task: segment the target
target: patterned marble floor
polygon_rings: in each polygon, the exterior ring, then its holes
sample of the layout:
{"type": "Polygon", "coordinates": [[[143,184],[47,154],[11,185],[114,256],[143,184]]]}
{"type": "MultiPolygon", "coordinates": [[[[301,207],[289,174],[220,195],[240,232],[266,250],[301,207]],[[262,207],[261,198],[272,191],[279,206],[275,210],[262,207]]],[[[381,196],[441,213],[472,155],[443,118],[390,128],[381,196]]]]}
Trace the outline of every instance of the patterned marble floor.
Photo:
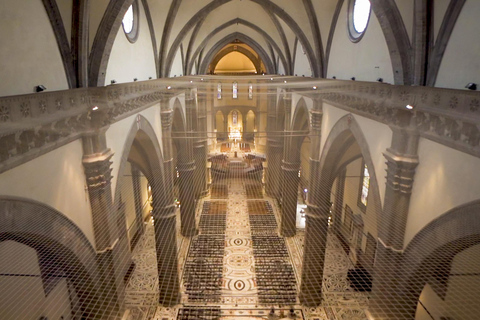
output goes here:
{"type": "MultiPolygon", "coordinates": [[[[255,275],[255,268],[245,186],[245,181],[237,178],[228,180],[228,198],[221,201],[227,201],[223,279],[219,306],[221,310],[219,319],[276,319],[287,318],[290,306],[276,307],[272,316],[269,307],[259,305],[255,275]]],[[[348,268],[354,268],[333,233],[328,235],[323,290],[323,304],[316,308],[303,308],[299,305],[294,306],[295,319],[328,320],[362,320],[367,319],[365,314],[368,304],[367,294],[353,291],[349,286],[347,279],[348,268]]],[[[149,319],[162,320],[175,320],[180,309],[185,307],[186,300],[182,297],[183,304],[172,308],[165,308],[157,304],[158,293],[156,287],[158,281],[153,226],[149,223],[143,236],[139,241],[133,253],[136,268],[126,288],[126,307],[125,320],[149,319]]],[[[300,282],[304,240],[304,231],[300,228],[296,236],[285,240],[298,284],[300,282]]],[[[178,241],[179,269],[181,276],[190,243],[190,239],[182,237],[177,229],[178,241]]],[[[216,201],[207,197],[198,202],[197,218],[199,218],[204,201],[216,201]]],[[[278,220],[279,211],[272,198],[264,196],[264,200],[270,201],[278,220]]]]}

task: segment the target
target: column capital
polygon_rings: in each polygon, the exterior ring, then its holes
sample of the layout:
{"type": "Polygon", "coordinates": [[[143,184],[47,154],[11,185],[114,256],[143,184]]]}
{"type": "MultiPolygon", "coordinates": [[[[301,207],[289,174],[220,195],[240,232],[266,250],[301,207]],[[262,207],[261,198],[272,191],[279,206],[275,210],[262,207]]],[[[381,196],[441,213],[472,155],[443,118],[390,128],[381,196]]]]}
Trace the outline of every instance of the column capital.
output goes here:
{"type": "Polygon", "coordinates": [[[166,110],[162,110],[160,114],[161,116],[161,121],[162,129],[166,129],[171,128],[173,121],[173,110],[171,109],[164,109],[166,110]]]}
{"type": "Polygon", "coordinates": [[[111,173],[112,169],[111,166],[113,162],[110,160],[114,154],[109,148],[105,153],[98,155],[86,155],[82,161],[85,169],[85,173],[87,182],[87,185],[90,190],[106,188],[109,185],[112,178],[111,173]]]}
{"type": "Polygon", "coordinates": [[[301,163],[299,162],[288,162],[284,160],[282,160],[282,165],[281,167],[283,171],[298,172],[298,171],[300,168],[301,163]]]}
{"type": "Polygon", "coordinates": [[[400,155],[396,154],[393,150],[387,148],[387,151],[383,153],[387,160],[386,165],[387,163],[387,185],[391,188],[396,192],[407,193],[411,193],[413,185],[415,170],[419,163],[418,156],[408,155],[400,155]]]}

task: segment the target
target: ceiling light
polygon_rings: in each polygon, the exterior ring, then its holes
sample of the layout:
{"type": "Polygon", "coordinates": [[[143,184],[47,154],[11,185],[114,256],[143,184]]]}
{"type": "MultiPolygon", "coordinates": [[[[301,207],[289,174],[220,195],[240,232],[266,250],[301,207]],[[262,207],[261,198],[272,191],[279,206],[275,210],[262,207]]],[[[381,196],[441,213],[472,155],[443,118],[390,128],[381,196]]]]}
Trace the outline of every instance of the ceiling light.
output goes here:
{"type": "Polygon", "coordinates": [[[39,85],[35,87],[35,92],[42,92],[48,89],[43,85],[39,85]]]}
{"type": "Polygon", "coordinates": [[[470,90],[477,90],[477,84],[475,83],[468,83],[465,88],[469,89],[470,90]]]}

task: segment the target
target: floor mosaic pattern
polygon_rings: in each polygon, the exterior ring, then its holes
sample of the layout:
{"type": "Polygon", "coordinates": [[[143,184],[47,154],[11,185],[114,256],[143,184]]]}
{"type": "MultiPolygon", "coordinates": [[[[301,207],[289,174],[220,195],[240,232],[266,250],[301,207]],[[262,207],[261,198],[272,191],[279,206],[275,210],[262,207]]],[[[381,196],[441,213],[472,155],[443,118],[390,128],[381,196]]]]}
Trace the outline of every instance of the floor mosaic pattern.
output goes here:
{"type": "MultiPolygon", "coordinates": [[[[172,308],[158,306],[158,278],[156,266],[155,240],[152,222],[146,225],[146,231],[139,241],[133,253],[133,259],[136,265],[126,289],[126,307],[125,320],[152,319],[156,320],[221,319],[280,319],[284,318],[320,320],[366,320],[365,310],[368,306],[368,293],[353,291],[347,279],[347,273],[353,266],[344,251],[341,244],[333,233],[328,235],[323,287],[323,304],[316,308],[304,308],[297,302],[297,292],[300,285],[305,234],[303,229],[299,229],[296,236],[284,239],[278,236],[279,209],[275,201],[264,194],[262,184],[255,178],[248,178],[236,171],[240,164],[234,163],[228,179],[223,178],[211,185],[210,195],[200,200],[197,209],[198,235],[190,239],[182,237],[177,229],[178,238],[179,270],[182,277],[182,304],[172,308]]],[[[233,162],[241,162],[236,157],[233,162]]]]}

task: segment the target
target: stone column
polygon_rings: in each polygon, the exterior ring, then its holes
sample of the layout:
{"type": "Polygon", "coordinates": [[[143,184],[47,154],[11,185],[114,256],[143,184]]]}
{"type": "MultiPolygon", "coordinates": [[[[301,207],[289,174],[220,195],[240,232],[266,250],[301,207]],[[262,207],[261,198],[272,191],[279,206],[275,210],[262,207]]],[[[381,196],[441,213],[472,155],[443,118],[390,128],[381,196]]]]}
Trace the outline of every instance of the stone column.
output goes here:
{"type": "Polygon", "coordinates": [[[300,293],[300,302],[306,306],[313,307],[319,305],[322,300],[322,292],[323,274],[328,227],[328,218],[330,214],[330,195],[331,191],[328,185],[320,185],[320,155],[321,129],[323,118],[322,102],[319,98],[315,98],[313,108],[310,112],[311,116],[310,136],[311,140],[310,165],[310,184],[307,199],[306,225],[305,236],[305,246],[303,260],[303,266],[300,293]]]}
{"type": "Polygon", "coordinates": [[[290,237],[296,235],[296,217],[298,194],[298,188],[300,179],[298,175],[300,167],[300,162],[288,162],[288,160],[282,160],[282,195],[281,218],[281,223],[280,227],[281,235],[285,237],[290,237]]]}
{"type": "Polygon", "coordinates": [[[198,182],[194,180],[195,162],[193,155],[193,143],[194,135],[192,129],[192,114],[195,107],[195,102],[191,91],[187,90],[185,98],[186,108],[186,132],[183,141],[179,144],[181,149],[178,153],[182,155],[177,158],[177,169],[179,173],[179,197],[181,204],[180,210],[181,212],[181,231],[183,236],[192,236],[197,234],[195,220],[195,190],[194,186],[198,182]]]}
{"type": "MultiPolygon", "coordinates": [[[[171,133],[173,117],[173,111],[169,105],[170,96],[165,96],[161,103],[162,142],[163,146],[164,168],[163,183],[156,180],[152,187],[153,210],[152,213],[154,218],[157,267],[159,278],[159,304],[166,306],[172,306],[178,303],[180,299],[179,286],[179,280],[177,256],[176,227],[176,209],[174,205],[173,184],[173,173],[172,140],[171,133]]],[[[155,176],[162,177],[162,173],[154,173],[155,176]]]]}
{"type": "Polygon", "coordinates": [[[135,238],[141,236],[144,232],[145,227],[143,221],[143,206],[144,204],[142,200],[141,191],[141,186],[140,181],[141,171],[132,164],[132,183],[134,195],[135,209],[135,222],[137,226],[137,230],[135,234],[135,238]]]}
{"type": "MultiPolygon", "coordinates": [[[[117,211],[113,204],[111,184],[111,159],[114,153],[107,147],[105,133],[107,128],[95,129],[85,134],[82,139],[83,145],[83,162],[92,214],[93,228],[97,253],[97,264],[100,280],[96,289],[99,293],[102,301],[97,301],[101,310],[105,314],[110,314],[114,317],[121,315],[124,309],[124,303],[125,287],[123,279],[126,271],[131,263],[131,257],[129,249],[125,223],[125,217],[122,210],[117,211]],[[121,225],[124,229],[119,229],[121,225]]],[[[95,122],[100,115],[92,114],[92,125],[95,126],[95,122]]]]}
{"type": "Polygon", "coordinates": [[[283,97],[285,110],[285,131],[283,157],[281,168],[282,169],[280,181],[282,202],[281,211],[281,223],[280,227],[281,235],[287,237],[294,236],[296,233],[296,214],[298,195],[298,190],[300,179],[298,175],[300,168],[300,155],[298,150],[293,151],[294,147],[295,139],[293,135],[291,123],[292,101],[289,92],[283,97]]]}
{"type": "Polygon", "coordinates": [[[208,145],[207,134],[207,124],[206,99],[206,95],[204,94],[197,93],[197,107],[198,105],[197,119],[193,119],[197,121],[197,126],[196,137],[194,145],[194,154],[196,170],[195,176],[196,184],[195,183],[196,191],[196,197],[207,194],[208,193],[207,180],[207,172],[206,168],[207,162],[207,149],[208,145]]]}
{"type": "MultiPolygon", "coordinates": [[[[277,199],[277,191],[274,186],[275,184],[275,177],[274,173],[276,172],[274,168],[275,164],[280,162],[274,160],[276,152],[278,154],[276,137],[275,136],[277,111],[276,108],[276,90],[270,89],[270,87],[267,91],[267,123],[266,127],[267,141],[266,155],[267,165],[267,169],[265,175],[265,190],[267,194],[277,199]]],[[[279,153],[282,155],[282,152],[279,153]]]]}
{"type": "Polygon", "coordinates": [[[410,319],[414,316],[417,304],[417,297],[412,295],[405,278],[401,276],[403,259],[403,246],[411,193],[413,185],[415,170],[418,164],[418,155],[417,155],[419,136],[418,132],[414,129],[412,113],[408,111],[402,111],[397,114],[397,125],[391,126],[393,133],[391,147],[384,153],[387,163],[387,176],[383,214],[379,223],[379,231],[375,265],[375,272],[369,310],[376,319],[410,319]]]}

